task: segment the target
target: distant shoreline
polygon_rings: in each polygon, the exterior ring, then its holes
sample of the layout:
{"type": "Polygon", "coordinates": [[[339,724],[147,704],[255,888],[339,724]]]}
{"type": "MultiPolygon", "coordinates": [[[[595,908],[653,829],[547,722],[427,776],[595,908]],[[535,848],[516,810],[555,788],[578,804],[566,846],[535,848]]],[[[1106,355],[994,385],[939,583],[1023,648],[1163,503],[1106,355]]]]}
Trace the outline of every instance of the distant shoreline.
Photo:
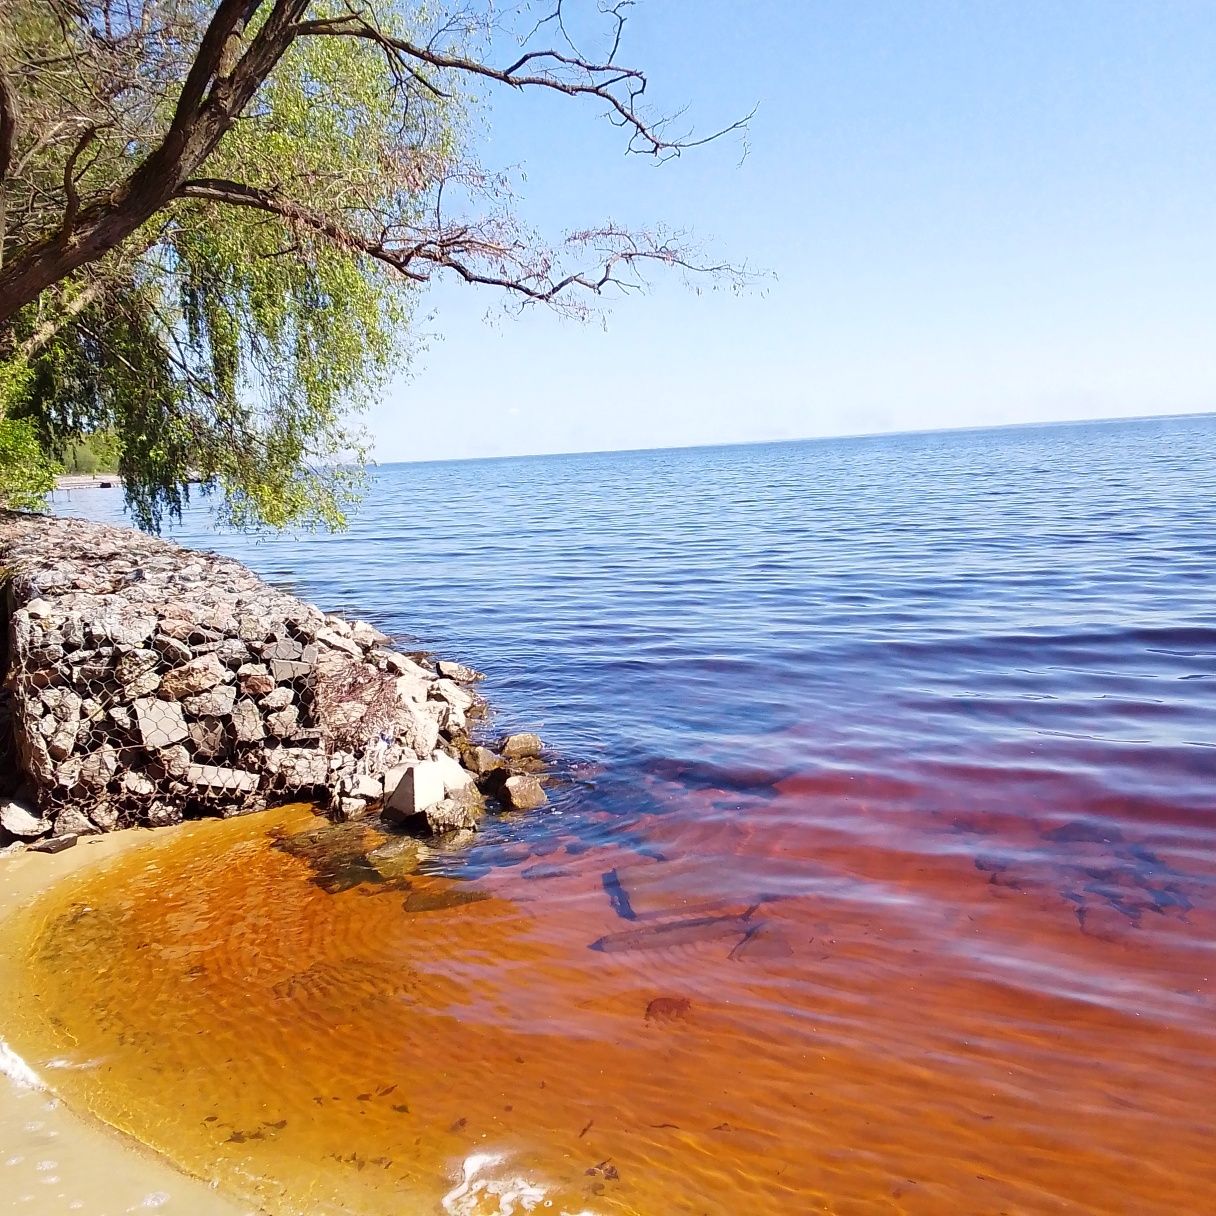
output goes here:
{"type": "Polygon", "coordinates": [[[55,480],[55,490],[67,490],[97,488],[109,488],[118,487],[122,485],[121,477],[116,473],[99,473],[90,475],[82,474],[67,474],[57,476],[55,480]]]}

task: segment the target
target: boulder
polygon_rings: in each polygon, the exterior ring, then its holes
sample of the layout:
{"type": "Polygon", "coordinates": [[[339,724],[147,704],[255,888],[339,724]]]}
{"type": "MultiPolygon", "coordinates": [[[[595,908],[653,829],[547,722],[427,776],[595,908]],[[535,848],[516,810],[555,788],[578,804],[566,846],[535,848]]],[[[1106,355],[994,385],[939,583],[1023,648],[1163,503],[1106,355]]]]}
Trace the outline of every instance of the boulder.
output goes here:
{"type": "Polygon", "coordinates": [[[223,684],[195,696],[183,698],[182,705],[187,714],[198,717],[223,717],[232,713],[237,693],[235,686],[223,684]]]}
{"type": "Polygon", "coordinates": [[[460,683],[471,683],[484,678],[483,674],[470,667],[459,663],[441,659],[436,665],[440,676],[460,683]]]}
{"type": "Polygon", "coordinates": [[[204,692],[223,682],[228,674],[225,665],[213,654],[206,654],[167,672],[161,677],[160,698],[168,700],[177,700],[204,692]]]}
{"type": "Polygon", "coordinates": [[[66,807],[58,812],[54,820],[53,832],[54,836],[69,836],[76,837],[95,833],[97,829],[85,813],[77,807],[66,807]]]}
{"type": "Polygon", "coordinates": [[[300,660],[303,654],[303,648],[299,642],[288,639],[284,639],[265,644],[262,648],[262,656],[265,661],[281,660],[292,661],[300,660]]]}
{"type": "Polygon", "coordinates": [[[121,656],[115,668],[115,677],[122,689],[124,700],[130,700],[151,695],[159,689],[161,680],[158,670],[162,657],[156,650],[148,648],[136,648],[121,656]]]}
{"type": "Polygon", "coordinates": [[[391,651],[377,649],[372,651],[372,657],[382,663],[386,669],[396,675],[412,677],[427,684],[435,678],[434,673],[422,665],[407,656],[391,651]]]}
{"type": "Polygon", "coordinates": [[[403,701],[413,701],[421,703],[427,701],[431,681],[406,674],[397,677],[395,683],[396,692],[399,699],[403,701]]]}
{"type": "Polygon", "coordinates": [[[268,750],[263,760],[267,773],[279,779],[288,789],[301,789],[321,785],[325,782],[328,775],[328,761],[324,752],[312,749],[280,747],[268,750]]]}
{"type": "Polygon", "coordinates": [[[216,796],[236,794],[247,794],[256,792],[259,786],[259,774],[245,770],[206,764],[191,764],[187,770],[186,781],[198,792],[206,796],[216,796]]]}
{"type": "Polygon", "coordinates": [[[285,709],[293,703],[294,697],[292,690],[286,687],[275,687],[262,698],[260,704],[263,711],[270,712],[279,711],[285,709]]]}
{"type": "Polygon", "coordinates": [[[11,836],[25,840],[35,839],[46,834],[51,828],[50,822],[36,815],[21,803],[11,800],[2,800],[0,804],[0,827],[11,836]]]}
{"type": "Polygon", "coordinates": [[[436,766],[443,782],[445,793],[450,796],[475,788],[474,777],[453,758],[441,752],[436,752],[430,762],[436,766]]]}
{"type": "Polygon", "coordinates": [[[181,706],[178,702],[159,700],[136,700],[132,706],[138,732],[145,748],[151,751],[161,750],[184,740],[190,735],[181,706]]]}
{"type": "Polygon", "coordinates": [[[78,834],[62,833],[48,838],[39,840],[29,845],[30,851],[51,854],[58,853],[75,846],[78,842],[78,834]]]}
{"type": "Polygon", "coordinates": [[[438,679],[431,684],[428,694],[432,699],[440,699],[466,713],[475,704],[476,698],[464,688],[449,679],[438,679]]]}
{"type": "Polygon", "coordinates": [[[82,760],[79,775],[79,783],[92,790],[102,790],[116,777],[119,767],[119,758],[115,749],[109,745],[103,745],[82,760]]]}
{"type": "Polygon", "coordinates": [[[257,743],[265,737],[265,730],[261,714],[252,700],[244,699],[235,704],[232,711],[232,722],[235,740],[239,744],[257,743]]]}
{"type": "Polygon", "coordinates": [[[341,635],[331,629],[318,629],[316,636],[317,641],[333,649],[340,651],[358,659],[363,658],[363,651],[359,645],[346,636],[341,635]]]}
{"type": "Polygon", "coordinates": [[[438,712],[430,712],[429,706],[407,701],[401,703],[395,717],[398,736],[404,744],[419,756],[427,756],[434,750],[438,741],[440,728],[438,712]]]}
{"type": "Polygon", "coordinates": [[[300,726],[298,706],[290,704],[284,708],[267,714],[265,720],[266,730],[271,736],[282,739],[292,736],[300,726]]]}
{"type": "Polygon", "coordinates": [[[437,835],[455,831],[476,830],[484,812],[480,803],[469,802],[448,798],[428,808],[424,813],[424,817],[431,832],[437,835]]]}
{"type": "Polygon", "coordinates": [[[217,717],[206,717],[190,722],[188,731],[193,751],[196,756],[212,760],[225,758],[229,750],[229,737],[225,720],[217,717]]]}
{"type": "Polygon", "coordinates": [[[312,662],[281,660],[275,659],[270,664],[271,675],[275,682],[281,684],[293,683],[307,679],[312,674],[312,662]]]}
{"type": "Polygon", "coordinates": [[[501,757],[490,749],[483,746],[476,746],[469,749],[465,756],[465,762],[470,771],[478,775],[484,776],[503,767],[503,761],[501,757]]]}
{"type": "Polygon", "coordinates": [[[504,805],[513,811],[525,811],[539,808],[547,804],[548,800],[543,788],[537,778],[527,775],[517,775],[508,778],[503,784],[500,797],[504,805]]]}
{"type": "Polygon", "coordinates": [[[407,767],[400,780],[386,800],[383,817],[390,823],[407,823],[444,799],[446,790],[442,768],[432,760],[424,760],[407,767]]]}
{"type": "Polygon", "coordinates": [[[533,733],[525,732],[507,736],[503,741],[500,748],[503,757],[509,760],[538,757],[541,753],[544,745],[540,737],[533,733]]]}

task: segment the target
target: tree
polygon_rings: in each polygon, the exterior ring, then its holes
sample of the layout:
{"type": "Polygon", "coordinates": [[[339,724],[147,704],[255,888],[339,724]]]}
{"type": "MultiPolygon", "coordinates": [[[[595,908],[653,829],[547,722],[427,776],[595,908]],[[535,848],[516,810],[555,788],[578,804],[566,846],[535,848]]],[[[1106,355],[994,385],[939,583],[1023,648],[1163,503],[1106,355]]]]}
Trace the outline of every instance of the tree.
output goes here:
{"type": "Polygon", "coordinates": [[[576,313],[607,290],[636,288],[648,263],[738,278],[728,266],[701,266],[678,233],[629,231],[610,224],[575,231],[554,248],[515,221],[506,179],[483,170],[472,154],[468,116],[483,85],[594,100],[628,134],[628,149],[662,159],[702,141],[678,134],[643,108],[646,77],[616,62],[630,2],[598,1],[607,43],[603,56],[585,57],[572,43],[562,0],[529,31],[501,67],[493,57],[505,34],[492,3],[433,14],[390,0],[0,0],[0,353],[7,365],[0,415],[27,421],[48,451],[95,431],[115,431],[121,472],[138,522],[151,529],[181,511],[192,476],[223,491],[228,518],[242,524],[339,523],[365,448],[351,413],[405,354],[402,338],[418,290],[438,272],[576,313]],[[550,30],[561,38],[556,48],[536,49],[535,37],[550,30]]]}

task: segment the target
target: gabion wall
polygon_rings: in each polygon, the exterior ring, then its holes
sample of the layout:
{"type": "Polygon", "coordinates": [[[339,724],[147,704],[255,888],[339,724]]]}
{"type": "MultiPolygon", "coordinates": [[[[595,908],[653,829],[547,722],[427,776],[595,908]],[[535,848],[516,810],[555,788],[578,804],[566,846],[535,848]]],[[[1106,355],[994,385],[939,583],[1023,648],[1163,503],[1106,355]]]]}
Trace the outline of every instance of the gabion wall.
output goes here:
{"type": "Polygon", "coordinates": [[[339,619],[263,583],[241,564],[123,529],[77,521],[0,512],[0,637],[6,639],[0,700],[0,783],[40,816],[55,835],[175,822],[192,814],[237,814],[293,797],[324,801],[345,818],[359,813],[389,790],[405,764],[441,755],[457,759],[467,751],[466,716],[480,705],[465,685],[476,674],[453,664],[439,664],[446,674],[390,648],[390,639],[367,624],[339,619]]]}

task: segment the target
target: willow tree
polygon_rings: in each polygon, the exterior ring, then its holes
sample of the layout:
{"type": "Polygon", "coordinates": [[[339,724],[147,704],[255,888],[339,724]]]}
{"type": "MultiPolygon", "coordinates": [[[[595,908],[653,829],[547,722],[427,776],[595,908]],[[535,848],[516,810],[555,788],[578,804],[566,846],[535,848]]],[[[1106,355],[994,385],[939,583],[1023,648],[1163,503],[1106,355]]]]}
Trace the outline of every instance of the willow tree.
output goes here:
{"type": "Polygon", "coordinates": [[[151,529],[181,510],[192,479],[222,491],[223,510],[238,524],[339,523],[365,448],[356,412],[403,357],[418,289],[440,274],[576,313],[609,288],[635,286],[646,263],[732,275],[728,268],[700,266],[677,235],[592,224],[549,244],[516,222],[505,180],[477,163],[468,114],[486,88],[541,90],[595,105],[624,131],[629,150],[664,159],[699,141],[675,135],[643,107],[646,77],[617,62],[629,0],[612,7],[598,0],[603,54],[586,58],[569,37],[571,14],[562,7],[504,27],[493,3],[444,11],[391,0],[0,0],[0,467],[6,432],[22,443],[33,433],[47,451],[100,429],[117,434],[124,485],[138,521],[151,529]],[[499,65],[493,55],[510,38],[514,54],[499,65]],[[555,47],[535,45],[552,32],[555,47]]]}

